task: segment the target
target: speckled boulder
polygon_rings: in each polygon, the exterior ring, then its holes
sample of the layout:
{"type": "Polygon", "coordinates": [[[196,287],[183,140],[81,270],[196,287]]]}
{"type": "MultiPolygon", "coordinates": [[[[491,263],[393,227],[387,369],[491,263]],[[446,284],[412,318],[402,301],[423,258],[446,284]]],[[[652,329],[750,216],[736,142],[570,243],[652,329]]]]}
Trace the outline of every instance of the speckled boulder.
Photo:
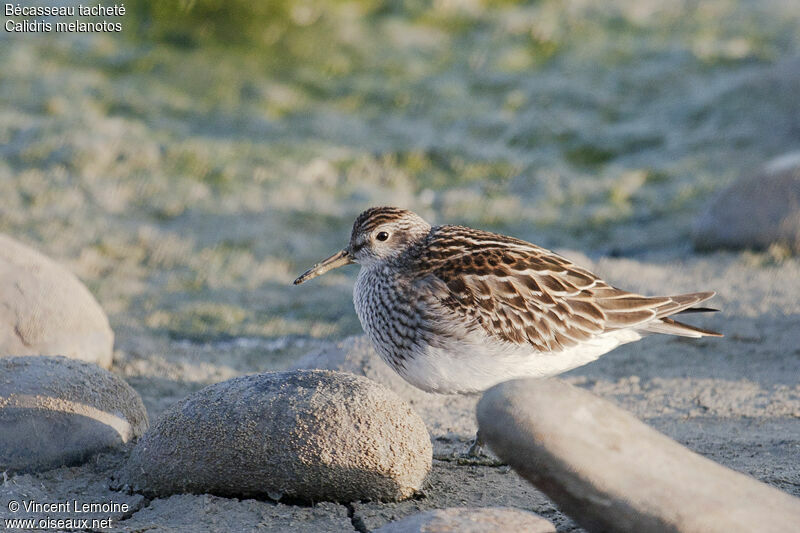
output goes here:
{"type": "Polygon", "coordinates": [[[699,249],[732,248],[766,248],[773,244],[783,245],[796,253],[800,253],[800,152],[794,152],[772,160],[758,174],[743,177],[725,190],[711,202],[705,211],[695,222],[693,230],[694,246],[699,249]]]}
{"type": "Polygon", "coordinates": [[[124,381],[96,365],[61,357],[41,356],[0,358],[0,470],[28,472],[81,463],[98,451],[124,443],[143,434],[148,426],[146,411],[138,394],[124,381]]]}
{"type": "Polygon", "coordinates": [[[419,489],[432,464],[432,446],[423,422],[396,394],[368,379],[340,372],[309,370],[248,375],[209,386],[172,406],[137,444],[120,477],[121,482],[147,494],[166,495],[185,492],[239,497],[264,496],[309,501],[397,500],[409,497],[419,489]]]}
{"type": "Polygon", "coordinates": [[[518,509],[502,507],[486,507],[484,508],[451,508],[434,510],[421,513],[387,524],[374,531],[374,533],[483,533],[498,532],[555,533],[555,526],[550,522],[532,513],[518,509]]]}
{"type": "Polygon", "coordinates": [[[107,317],[91,293],[73,274],[40,253],[0,233],[0,356],[47,355],[59,355],[94,363],[105,368],[110,368],[112,362],[113,336],[107,317]]]}

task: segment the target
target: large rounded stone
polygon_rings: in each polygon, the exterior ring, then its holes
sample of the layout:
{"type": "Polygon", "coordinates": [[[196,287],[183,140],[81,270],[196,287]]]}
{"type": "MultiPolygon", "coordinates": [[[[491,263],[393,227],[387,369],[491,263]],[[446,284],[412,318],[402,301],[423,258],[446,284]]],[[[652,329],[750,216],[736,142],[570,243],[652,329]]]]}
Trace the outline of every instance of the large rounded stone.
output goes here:
{"type": "Polygon", "coordinates": [[[524,477],[543,491],[577,522],[590,531],[639,532],[675,532],[792,531],[800,524],[800,500],[696,454],[641,422],[625,411],[585,390],[576,388],[558,380],[523,379],[503,383],[488,390],[479,403],[477,413],[482,436],[491,449],[524,477]]]}
{"type": "Polygon", "coordinates": [[[73,274],[40,253],[0,233],[0,356],[47,355],[59,355],[95,363],[105,368],[111,367],[114,336],[106,316],[93,296],[73,274]]]}
{"type": "Polygon", "coordinates": [[[136,445],[120,479],[142,493],[162,495],[185,492],[241,497],[265,495],[277,499],[352,501],[364,499],[395,500],[409,497],[419,489],[432,464],[431,443],[423,422],[396,394],[366,378],[330,371],[315,370],[248,375],[209,386],[172,406],[136,445]]]}
{"type": "Polygon", "coordinates": [[[498,532],[555,533],[555,527],[551,522],[532,513],[518,509],[503,507],[465,508],[458,508],[454,507],[423,512],[385,525],[374,531],[374,533],[479,533],[498,532]]]}
{"type": "Polygon", "coordinates": [[[696,219],[693,230],[694,246],[699,249],[732,248],[751,248],[762,249],[774,244],[786,246],[796,253],[800,253],[800,152],[794,152],[773,160],[758,174],[741,178],[713,200],[702,215],[696,219]]]}
{"type": "Polygon", "coordinates": [[[146,411],[138,394],[125,382],[107,371],[92,364],[61,357],[40,356],[0,358],[0,471],[36,471],[83,462],[96,452],[127,442],[145,432],[148,425],[146,411]]]}

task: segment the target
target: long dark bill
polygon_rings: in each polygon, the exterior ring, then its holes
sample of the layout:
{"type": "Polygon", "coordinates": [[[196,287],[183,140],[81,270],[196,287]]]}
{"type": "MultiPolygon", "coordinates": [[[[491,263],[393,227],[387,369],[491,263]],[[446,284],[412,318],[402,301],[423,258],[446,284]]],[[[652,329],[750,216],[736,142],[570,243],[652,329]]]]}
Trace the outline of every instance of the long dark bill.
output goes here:
{"type": "Polygon", "coordinates": [[[343,250],[315,265],[300,276],[292,284],[297,285],[321,275],[333,269],[353,263],[354,261],[347,250],[343,250]]]}

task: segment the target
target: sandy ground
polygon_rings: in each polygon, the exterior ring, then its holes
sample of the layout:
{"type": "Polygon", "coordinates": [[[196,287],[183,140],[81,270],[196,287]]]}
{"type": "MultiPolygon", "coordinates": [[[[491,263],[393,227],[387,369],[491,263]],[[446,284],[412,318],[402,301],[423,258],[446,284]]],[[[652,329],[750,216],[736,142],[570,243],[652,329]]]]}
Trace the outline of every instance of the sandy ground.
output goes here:
{"type": "MultiPolygon", "coordinates": [[[[724,339],[692,340],[655,336],[617,350],[591,364],[565,375],[566,379],[611,400],[698,453],[800,497],[800,385],[800,331],[796,326],[800,312],[800,260],[787,260],[780,264],[754,265],[755,255],[723,253],[677,260],[655,257],[645,260],[600,258],[592,266],[613,282],[650,293],[682,292],[700,288],[719,291],[715,303],[723,312],[697,318],[696,324],[725,332],[724,339]]],[[[246,530],[257,526],[269,530],[370,530],[397,518],[422,510],[452,506],[507,505],[529,510],[555,521],[559,531],[572,531],[578,528],[543,495],[507,468],[463,464],[450,455],[463,451],[475,432],[473,408],[477,398],[428,395],[399,385],[397,392],[410,400],[430,428],[436,460],[423,493],[409,501],[397,503],[357,502],[347,505],[290,506],[267,501],[226,499],[205,495],[185,495],[149,501],[137,495],[111,491],[115,469],[126,456],[125,450],[102,455],[83,467],[63,468],[32,476],[13,476],[2,487],[2,498],[36,497],[41,500],[75,497],[130,501],[133,510],[118,519],[117,526],[132,531],[145,530],[212,531],[222,527],[246,530]]],[[[199,387],[192,379],[173,380],[160,374],[158,366],[131,358],[115,368],[116,372],[138,374],[132,381],[154,418],[173,400],[199,387]],[[140,375],[145,369],[152,374],[148,380],[140,375]]],[[[185,345],[185,352],[171,354],[170,359],[176,366],[191,359],[200,369],[209,364],[221,369],[220,380],[242,363],[237,350],[185,345]]]]}

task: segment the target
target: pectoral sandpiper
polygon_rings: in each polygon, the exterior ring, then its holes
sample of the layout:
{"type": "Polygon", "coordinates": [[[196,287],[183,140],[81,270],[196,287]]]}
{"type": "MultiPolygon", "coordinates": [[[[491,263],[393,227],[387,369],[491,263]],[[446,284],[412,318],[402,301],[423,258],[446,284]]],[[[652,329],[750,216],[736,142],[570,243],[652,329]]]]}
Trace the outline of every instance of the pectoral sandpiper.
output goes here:
{"type": "Polygon", "coordinates": [[[716,336],[720,334],[678,322],[668,317],[683,312],[713,311],[694,306],[714,296],[715,292],[701,292],[671,296],[649,297],[615,288],[589,271],[552,252],[519,239],[470,228],[450,225],[432,227],[412,211],[391,207],[378,207],[365,210],[355,221],[348,246],[296,278],[297,285],[338,267],[355,262],[362,265],[354,289],[354,304],[362,326],[383,359],[410,383],[426,391],[442,393],[472,393],[513,378],[552,376],[593,361],[618,346],[641,339],[645,334],[658,333],[691,337],[716,336]]]}

